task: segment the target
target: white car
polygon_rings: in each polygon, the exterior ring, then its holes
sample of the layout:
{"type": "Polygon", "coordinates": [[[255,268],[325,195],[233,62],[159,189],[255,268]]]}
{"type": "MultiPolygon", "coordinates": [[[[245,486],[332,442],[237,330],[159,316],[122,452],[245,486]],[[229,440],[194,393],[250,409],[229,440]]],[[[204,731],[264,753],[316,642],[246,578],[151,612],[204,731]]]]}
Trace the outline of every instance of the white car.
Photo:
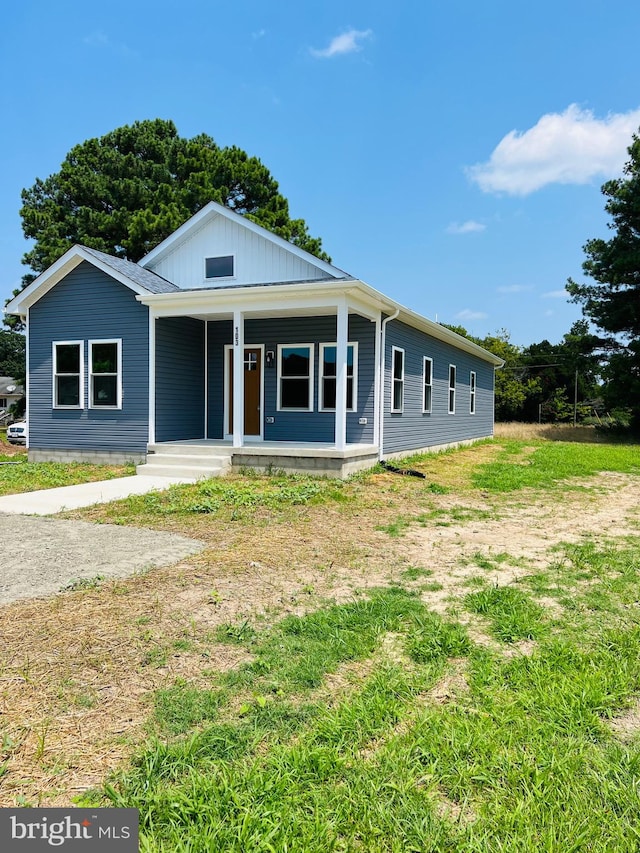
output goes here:
{"type": "Polygon", "coordinates": [[[17,422],[7,427],[7,441],[11,444],[22,444],[26,445],[27,439],[27,422],[17,422]]]}

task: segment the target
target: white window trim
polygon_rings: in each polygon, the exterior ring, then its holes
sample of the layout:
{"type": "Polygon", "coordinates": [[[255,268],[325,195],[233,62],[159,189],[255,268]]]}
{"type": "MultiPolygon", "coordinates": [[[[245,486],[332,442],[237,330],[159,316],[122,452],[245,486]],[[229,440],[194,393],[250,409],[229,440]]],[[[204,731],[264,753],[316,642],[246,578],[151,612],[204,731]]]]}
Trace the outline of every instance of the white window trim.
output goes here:
{"type": "Polygon", "coordinates": [[[79,410],[84,409],[84,388],[85,384],[84,365],[84,340],[72,340],[68,341],[52,341],[52,408],[58,410],[79,410]],[[70,406],[66,405],[59,405],[57,402],[57,376],[75,376],[78,374],[58,374],[56,371],[56,348],[59,346],[73,346],[79,346],[79,404],[70,406]]]}
{"type": "Polygon", "coordinates": [[[476,411],[476,397],[477,379],[477,375],[475,371],[470,371],[470,415],[475,415],[476,411]]]}
{"type": "Polygon", "coordinates": [[[423,414],[428,414],[432,413],[433,399],[433,359],[424,355],[423,360],[423,371],[422,394],[422,410],[423,414]],[[425,390],[427,386],[426,379],[426,367],[427,361],[430,365],[430,371],[429,375],[430,381],[428,386],[430,389],[430,403],[429,407],[425,407],[425,390]]]}
{"type": "Polygon", "coordinates": [[[457,372],[456,364],[449,364],[448,381],[448,414],[454,415],[456,408],[456,394],[457,372]],[[453,387],[451,383],[451,373],[453,369],[453,387]],[[453,392],[453,398],[451,397],[453,392]],[[451,404],[453,399],[453,405],[451,404]]]}
{"type": "Polygon", "coordinates": [[[219,281],[232,281],[237,278],[236,257],[235,253],[224,253],[226,254],[206,255],[203,259],[202,263],[203,275],[203,281],[208,284],[209,283],[219,281]],[[211,259],[224,258],[231,257],[233,260],[233,275],[229,276],[223,276],[207,277],[206,272],[206,260],[211,259]]]}
{"type": "Polygon", "coordinates": [[[404,401],[405,397],[404,393],[405,387],[405,350],[396,346],[392,346],[391,355],[391,390],[390,409],[391,413],[404,413],[404,401]],[[402,352],[402,368],[401,377],[397,380],[394,374],[395,360],[395,352],[402,352]],[[394,408],[395,390],[395,382],[400,382],[402,386],[402,406],[399,408],[394,408]]]}
{"type": "MultiPolygon", "coordinates": [[[[88,402],[88,408],[94,410],[118,410],[122,409],[122,339],[92,339],[88,341],[88,371],[89,375],[88,402]],[[95,344],[116,344],[117,348],[117,365],[118,369],[116,374],[117,378],[117,404],[114,406],[93,405],[93,383],[92,346],[95,344]]],[[[98,374],[101,375],[115,375],[113,374],[98,374]]]]}
{"type": "MultiPolygon", "coordinates": [[[[318,380],[319,390],[318,394],[319,406],[319,411],[332,412],[336,411],[335,407],[326,407],[324,404],[324,352],[325,348],[332,347],[336,348],[337,354],[337,342],[320,343],[319,364],[319,375],[318,380]]],[[[352,406],[346,409],[347,412],[356,412],[358,401],[358,341],[354,342],[348,342],[347,346],[353,348],[353,383],[352,406]]]]}
{"type": "Polygon", "coordinates": [[[315,366],[314,362],[315,358],[315,345],[312,343],[304,343],[299,343],[277,344],[277,403],[276,410],[279,412],[314,412],[314,390],[315,366]],[[310,406],[307,408],[282,408],[281,404],[282,354],[283,350],[289,348],[308,348],[310,357],[309,372],[308,383],[309,381],[309,400],[310,406]]]}

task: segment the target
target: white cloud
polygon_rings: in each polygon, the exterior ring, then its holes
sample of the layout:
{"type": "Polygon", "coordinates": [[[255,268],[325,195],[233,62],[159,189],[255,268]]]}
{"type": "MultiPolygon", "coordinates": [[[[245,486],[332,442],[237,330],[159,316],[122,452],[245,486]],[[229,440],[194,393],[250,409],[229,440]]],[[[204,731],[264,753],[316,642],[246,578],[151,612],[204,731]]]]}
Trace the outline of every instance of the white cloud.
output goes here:
{"type": "Polygon", "coordinates": [[[549,299],[568,299],[568,295],[566,290],[557,290],[551,291],[542,294],[542,298],[549,299]]]}
{"type": "Polygon", "coordinates": [[[319,50],[311,48],[309,53],[317,58],[331,58],[335,56],[356,52],[362,50],[361,42],[371,37],[373,33],[371,29],[363,30],[358,30],[352,29],[335,37],[334,37],[326,48],[319,50]]]}
{"type": "Polygon", "coordinates": [[[527,285],[523,285],[513,284],[515,285],[501,286],[497,287],[497,292],[505,294],[516,294],[525,292],[529,292],[533,290],[533,286],[527,285]]]}
{"type": "Polygon", "coordinates": [[[469,309],[464,309],[455,315],[455,319],[465,321],[483,320],[488,318],[488,314],[481,312],[477,311],[473,311],[469,309]]]}
{"type": "Polygon", "coordinates": [[[572,104],[562,113],[550,113],[542,116],[532,128],[523,132],[513,130],[502,139],[487,162],[477,164],[466,169],[467,174],[485,192],[503,192],[513,195],[526,195],[550,184],[585,184],[597,176],[610,178],[620,174],[627,157],[627,149],[640,124],[640,109],[618,114],[609,114],[606,118],[597,119],[591,111],[572,104]]]}
{"type": "Polygon", "coordinates": [[[469,220],[463,223],[452,222],[445,231],[450,234],[464,234],[476,232],[481,232],[486,229],[486,225],[473,220],[469,220]]]}

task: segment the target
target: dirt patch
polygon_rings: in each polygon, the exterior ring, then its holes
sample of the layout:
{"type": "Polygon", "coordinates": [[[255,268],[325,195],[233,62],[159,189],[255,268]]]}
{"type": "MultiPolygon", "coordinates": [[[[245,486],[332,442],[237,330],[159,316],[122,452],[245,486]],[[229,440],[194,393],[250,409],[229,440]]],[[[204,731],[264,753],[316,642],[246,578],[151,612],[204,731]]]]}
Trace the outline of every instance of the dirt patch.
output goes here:
{"type": "Polygon", "coordinates": [[[176,534],[108,525],[95,525],[84,522],[47,519],[0,514],[0,538],[3,543],[3,568],[0,583],[0,604],[6,604],[19,599],[52,595],[73,581],[94,579],[98,576],[106,578],[125,577],[140,570],[172,564],[203,549],[203,543],[176,534]]]}
{"type": "Polygon", "coordinates": [[[561,543],[576,543],[595,534],[613,540],[638,533],[638,521],[640,517],[640,478],[624,474],[602,473],[589,482],[590,492],[575,491],[562,493],[562,500],[552,494],[533,500],[520,498],[520,502],[500,505],[498,518],[473,520],[466,523],[441,526],[413,527],[398,547],[410,564],[430,569],[430,580],[441,584],[442,588],[436,591],[423,593],[423,598],[434,610],[443,613],[449,609],[452,597],[459,595],[460,589],[470,578],[482,575],[489,582],[502,587],[538,569],[546,568],[559,558],[553,549],[561,543]]]}

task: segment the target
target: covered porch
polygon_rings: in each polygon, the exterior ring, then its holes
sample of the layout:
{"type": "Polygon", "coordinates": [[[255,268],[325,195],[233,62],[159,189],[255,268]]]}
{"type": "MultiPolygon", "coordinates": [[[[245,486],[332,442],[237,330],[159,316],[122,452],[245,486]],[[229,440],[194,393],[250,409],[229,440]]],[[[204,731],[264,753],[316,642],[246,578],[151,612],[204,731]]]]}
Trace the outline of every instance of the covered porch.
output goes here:
{"type": "Polygon", "coordinates": [[[138,297],[149,309],[150,381],[148,458],[161,456],[218,455],[231,459],[231,466],[331,473],[340,477],[376,463],[380,428],[380,334],[383,305],[375,299],[365,300],[350,281],[252,286],[194,290],[138,297]]]}
{"type": "Polygon", "coordinates": [[[138,466],[138,473],[153,475],[191,477],[195,479],[221,475],[230,470],[238,471],[247,468],[263,472],[281,471],[288,473],[321,475],[342,478],[375,465],[378,460],[378,447],[372,444],[351,444],[339,451],[334,443],[316,442],[246,441],[241,448],[234,447],[232,439],[220,441],[204,439],[159,442],[149,446],[146,464],[138,466]]]}

